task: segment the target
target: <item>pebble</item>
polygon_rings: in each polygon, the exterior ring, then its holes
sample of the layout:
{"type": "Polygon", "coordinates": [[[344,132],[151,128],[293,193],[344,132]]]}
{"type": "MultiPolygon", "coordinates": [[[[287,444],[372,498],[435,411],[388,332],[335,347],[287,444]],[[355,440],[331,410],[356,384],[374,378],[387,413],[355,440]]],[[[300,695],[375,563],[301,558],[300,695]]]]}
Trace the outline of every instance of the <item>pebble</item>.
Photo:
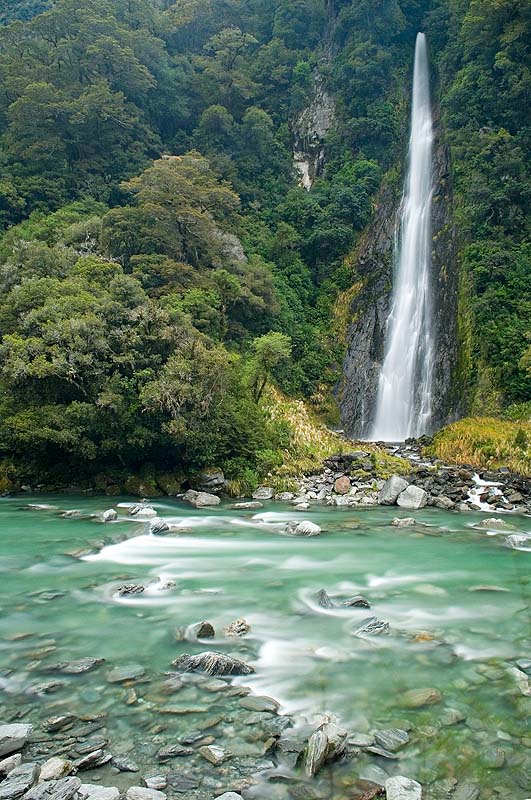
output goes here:
{"type": "Polygon", "coordinates": [[[116,757],[115,755],[112,760],[112,765],[117,768],[121,772],[139,772],[139,767],[133,760],[123,756],[116,757]]]}
{"type": "Polygon", "coordinates": [[[147,788],[151,789],[160,790],[165,789],[167,785],[167,777],[164,775],[152,775],[144,778],[145,783],[147,788]]]}
{"type": "Polygon", "coordinates": [[[45,720],[42,726],[45,731],[51,732],[55,732],[64,728],[72,724],[77,718],[76,716],[72,714],[51,717],[45,720]]]}

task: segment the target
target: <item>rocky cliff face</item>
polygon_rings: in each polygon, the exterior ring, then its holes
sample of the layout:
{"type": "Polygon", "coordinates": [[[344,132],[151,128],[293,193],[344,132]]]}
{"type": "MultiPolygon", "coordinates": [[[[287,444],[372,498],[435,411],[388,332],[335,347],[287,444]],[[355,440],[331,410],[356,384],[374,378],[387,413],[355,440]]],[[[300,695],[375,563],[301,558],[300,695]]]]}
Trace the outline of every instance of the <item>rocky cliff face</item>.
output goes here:
{"type": "MultiPolygon", "coordinates": [[[[388,186],[382,190],[374,217],[358,248],[355,263],[355,282],[361,282],[361,288],[352,301],[342,382],[339,388],[339,401],[343,427],[349,435],[362,438],[369,435],[373,416],[380,370],[384,355],[386,324],[389,312],[393,282],[393,257],[397,210],[400,202],[401,189],[388,186]]],[[[437,354],[433,386],[434,409],[433,424],[434,429],[458,417],[458,400],[455,390],[458,349],[457,321],[458,273],[456,261],[455,233],[452,218],[452,196],[450,176],[449,152],[444,142],[440,123],[436,120],[436,139],[434,151],[435,189],[432,212],[433,249],[432,260],[432,288],[434,297],[436,349],[437,354]]]]}
{"type": "Polygon", "coordinates": [[[333,99],[324,86],[321,77],[316,73],[314,80],[314,95],[309,106],[300,113],[292,122],[292,133],[294,145],[294,165],[300,176],[300,184],[309,191],[314,181],[323,171],[325,162],[324,139],[334,124],[335,116],[335,107],[333,99]]]}

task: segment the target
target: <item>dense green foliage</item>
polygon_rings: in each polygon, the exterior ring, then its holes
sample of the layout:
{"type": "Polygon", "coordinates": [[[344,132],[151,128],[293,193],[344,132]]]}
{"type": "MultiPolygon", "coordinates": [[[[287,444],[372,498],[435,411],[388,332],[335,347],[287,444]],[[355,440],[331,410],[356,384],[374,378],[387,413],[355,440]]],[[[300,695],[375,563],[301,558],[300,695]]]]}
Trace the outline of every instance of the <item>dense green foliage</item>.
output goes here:
{"type": "Polygon", "coordinates": [[[18,1],[0,19],[0,176],[0,370],[0,448],[6,463],[32,480],[47,468],[51,476],[125,475],[143,469],[146,474],[187,472],[213,463],[224,467],[231,478],[255,481],[276,463],[290,436],[286,426],[272,423],[261,402],[266,382],[272,379],[287,393],[308,398],[331,396],[344,347],[329,331],[336,295],[353,281],[345,256],[351,253],[370,219],[383,176],[403,159],[409,80],[415,32],[426,25],[437,67],[444,117],[454,161],[462,264],[470,279],[476,364],[488,363],[508,402],[528,399],[531,383],[525,359],[530,306],[528,223],[530,182],[525,154],[529,152],[529,3],[515,0],[259,0],[94,0],[18,1]],[[327,168],[309,193],[300,187],[292,167],[290,124],[312,98],[316,70],[334,95],[337,121],[327,140],[327,168]]]}

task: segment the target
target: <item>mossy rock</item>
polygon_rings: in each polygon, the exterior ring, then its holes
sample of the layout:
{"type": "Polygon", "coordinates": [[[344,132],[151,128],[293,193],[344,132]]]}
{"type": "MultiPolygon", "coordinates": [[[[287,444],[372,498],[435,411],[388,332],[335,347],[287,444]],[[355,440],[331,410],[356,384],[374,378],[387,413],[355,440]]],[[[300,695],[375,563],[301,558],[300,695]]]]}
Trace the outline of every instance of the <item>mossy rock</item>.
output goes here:
{"type": "Polygon", "coordinates": [[[153,480],[144,478],[140,476],[132,475],[126,479],[124,486],[126,493],[138,497],[147,497],[149,498],[162,496],[163,493],[153,480]]]}
{"type": "Polygon", "coordinates": [[[182,489],[182,484],[185,478],[180,474],[164,473],[157,476],[157,484],[160,490],[167,496],[174,496],[180,493],[182,489]]]}
{"type": "Polygon", "coordinates": [[[0,477],[0,496],[8,494],[16,490],[16,486],[13,481],[7,477],[0,477]]]}

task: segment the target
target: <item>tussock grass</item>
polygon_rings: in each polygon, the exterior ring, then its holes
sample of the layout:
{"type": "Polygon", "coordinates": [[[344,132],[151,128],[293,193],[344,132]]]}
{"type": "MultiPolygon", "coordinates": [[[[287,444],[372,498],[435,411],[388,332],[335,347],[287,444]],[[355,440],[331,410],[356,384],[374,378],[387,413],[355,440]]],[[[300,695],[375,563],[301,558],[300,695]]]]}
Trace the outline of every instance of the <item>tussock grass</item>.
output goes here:
{"type": "Polygon", "coordinates": [[[365,442],[360,443],[347,439],[331,430],[310,410],[304,401],[287,397],[274,387],[269,387],[264,396],[264,406],[272,421],[288,424],[290,432],[290,442],[283,452],[283,464],[272,472],[273,484],[277,491],[291,491],[296,487],[292,479],[321,471],[323,460],[332,455],[339,454],[361,449],[370,452],[379,476],[386,478],[395,473],[405,473],[411,471],[407,461],[388,454],[376,446],[365,442]]]}
{"type": "Polygon", "coordinates": [[[435,436],[433,444],[427,448],[427,452],[449,463],[468,464],[481,469],[494,469],[507,466],[511,471],[527,476],[531,476],[531,421],[509,421],[491,417],[474,417],[463,419],[444,428],[435,436]]]}

